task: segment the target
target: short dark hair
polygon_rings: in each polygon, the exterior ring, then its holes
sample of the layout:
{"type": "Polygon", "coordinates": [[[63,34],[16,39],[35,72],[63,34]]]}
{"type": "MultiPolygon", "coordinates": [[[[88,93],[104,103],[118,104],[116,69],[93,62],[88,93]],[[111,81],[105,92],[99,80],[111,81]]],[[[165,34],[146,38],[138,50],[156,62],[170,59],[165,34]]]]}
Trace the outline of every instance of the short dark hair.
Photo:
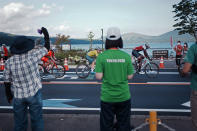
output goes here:
{"type": "Polygon", "coordinates": [[[110,40],[106,38],[105,45],[105,49],[116,48],[123,48],[123,42],[121,37],[117,40],[110,40]]]}

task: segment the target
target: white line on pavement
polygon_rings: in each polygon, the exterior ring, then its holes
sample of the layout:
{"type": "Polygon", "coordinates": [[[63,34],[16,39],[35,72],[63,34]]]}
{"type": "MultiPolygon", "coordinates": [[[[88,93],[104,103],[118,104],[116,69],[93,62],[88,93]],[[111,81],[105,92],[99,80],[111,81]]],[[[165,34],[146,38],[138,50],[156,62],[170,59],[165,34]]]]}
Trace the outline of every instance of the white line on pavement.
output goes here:
{"type": "Polygon", "coordinates": [[[77,75],[76,77],[72,77],[69,79],[78,79],[77,75]]]}
{"type": "MultiPolygon", "coordinates": [[[[189,109],[152,109],[136,108],[132,108],[131,111],[144,112],[154,111],[161,112],[181,112],[179,113],[191,112],[191,110],[189,109]]],[[[61,107],[63,108],[55,107],[43,107],[44,110],[63,110],[78,111],[100,111],[100,108],[65,108],[61,107]]],[[[13,109],[12,106],[0,106],[0,109],[13,109]]]]}
{"type": "Polygon", "coordinates": [[[159,72],[159,74],[179,74],[179,72],[159,72]]]}
{"type": "MultiPolygon", "coordinates": [[[[159,74],[179,74],[179,72],[159,72],[159,74]]],[[[66,74],[76,74],[76,72],[66,72],[66,74]]]]}
{"type": "Polygon", "coordinates": [[[189,107],[190,107],[190,101],[189,101],[187,102],[186,102],[180,105],[184,106],[189,107]]]}

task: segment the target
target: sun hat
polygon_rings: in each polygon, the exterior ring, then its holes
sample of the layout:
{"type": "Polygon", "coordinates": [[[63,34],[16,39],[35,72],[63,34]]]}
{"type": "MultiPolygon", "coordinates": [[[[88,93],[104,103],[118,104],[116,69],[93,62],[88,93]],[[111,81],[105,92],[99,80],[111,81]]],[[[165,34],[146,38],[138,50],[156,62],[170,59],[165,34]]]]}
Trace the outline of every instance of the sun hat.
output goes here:
{"type": "Polygon", "coordinates": [[[109,40],[117,40],[121,37],[120,30],[119,28],[115,27],[110,27],[109,29],[108,27],[107,33],[107,37],[105,37],[109,40]]]}
{"type": "Polygon", "coordinates": [[[25,36],[17,36],[19,37],[15,37],[17,38],[15,39],[13,44],[11,45],[10,50],[12,54],[22,54],[27,52],[33,49],[35,45],[35,44],[33,40],[28,38],[25,36]]]}

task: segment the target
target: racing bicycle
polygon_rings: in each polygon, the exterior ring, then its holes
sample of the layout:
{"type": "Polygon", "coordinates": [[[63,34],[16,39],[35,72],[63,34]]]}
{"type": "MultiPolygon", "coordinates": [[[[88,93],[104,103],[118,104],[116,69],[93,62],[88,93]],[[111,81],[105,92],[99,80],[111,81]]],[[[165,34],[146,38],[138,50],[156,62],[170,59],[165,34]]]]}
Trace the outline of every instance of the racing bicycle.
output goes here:
{"type": "Polygon", "coordinates": [[[59,61],[56,61],[51,59],[49,63],[50,64],[47,64],[43,62],[43,64],[39,64],[39,70],[41,78],[45,78],[43,77],[47,75],[52,75],[56,78],[60,78],[64,76],[65,74],[65,70],[64,66],[61,65],[59,61]]]}
{"type": "MultiPolygon", "coordinates": [[[[147,77],[152,78],[156,78],[159,74],[159,66],[151,60],[147,59],[149,58],[144,57],[144,59],[142,61],[141,71],[144,71],[147,77]]],[[[132,56],[134,60],[134,63],[133,64],[137,74],[139,74],[139,64],[137,58],[136,58],[133,56],[132,56]]]]}
{"type": "Polygon", "coordinates": [[[88,60],[86,60],[82,62],[77,65],[76,69],[76,73],[79,78],[87,78],[89,75],[91,71],[91,65],[90,65],[88,60]]]}

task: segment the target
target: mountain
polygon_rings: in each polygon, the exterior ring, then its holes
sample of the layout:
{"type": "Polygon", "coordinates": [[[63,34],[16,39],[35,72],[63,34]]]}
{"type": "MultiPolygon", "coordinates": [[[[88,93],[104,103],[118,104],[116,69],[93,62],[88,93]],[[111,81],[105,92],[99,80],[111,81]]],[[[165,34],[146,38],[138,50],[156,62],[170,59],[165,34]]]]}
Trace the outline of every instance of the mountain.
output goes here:
{"type": "MultiPolygon", "coordinates": [[[[12,45],[14,43],[14,39],[18,36],[20,35],[15,35],[2,32],[0,32],[0,44],[6,44],[8,46],[12,45]]],[[[87,39],[69,39],[69,43],[72,44],[90,44],[89,40],[87,39]]],[[[35,40],[39,38],[43,38],[43,37],[33,36],[27,36],[27,37],[32,39],[35,40]]],[[[102,41],[100,40],[93,40],[93,44],[102,44],[102,41]]],[[[50,39],[51,43],[54,43],[56,41],[56,37],[51,37],[50,39]]],[[[43,39],[41,40],[44,41],[43,39]]]]}
{"type": "MultiPolygon", "coordinates": [[[[170,42],[170,38],[172,35],[173,39],[173,42],[177,42],[179,40],[183,42],[194,42],[195,40],[191,35],[187,34],[182,35],[178,35],[178,31],[176,30],[172,31],[171,31],[158,36],[152,36],[135,33],[126,33],[122,35],[123,42],[126,44],[135,43],[146,43],[144,42],[153,43],[163,43],[170,42]]],[[[17,35],[10,34],[8,33],[0,32],[0,44],[4,44],[3,43],[9,46],[13,43],[17,35]]],[[[72,45],[73,44],[88,44],[90,43],[88,39],[75,39],[71,38],[69,43],[72,45]]],[[[102,41],[100,40],[93,40],[93,44],[102,44],[102,41]]],[[[56,37],[50,37],[51,43],[54,43],[56,39],[56,37]]],[[[28,36],[29,38],[34,39],[40,38],[42,37],[32,36],[28,36]]]]}
{"type": "Polygon", "coordinates": [[[192,36],[188,34],[178,35],[178,31],[176,30],[172,31],[171,31],[158,36],[151,36],[135,33],[127,33],[122,35],[122,36],[124,43],[142,43],[146,42],[151,43],[162,43],[169,42],[170,40],[171,35],[172,37],[174,42],[176,42],[180,40],[180,41],[185,42],[194,42],[195,40],[193,36],[192,38],[192,36]]]}

